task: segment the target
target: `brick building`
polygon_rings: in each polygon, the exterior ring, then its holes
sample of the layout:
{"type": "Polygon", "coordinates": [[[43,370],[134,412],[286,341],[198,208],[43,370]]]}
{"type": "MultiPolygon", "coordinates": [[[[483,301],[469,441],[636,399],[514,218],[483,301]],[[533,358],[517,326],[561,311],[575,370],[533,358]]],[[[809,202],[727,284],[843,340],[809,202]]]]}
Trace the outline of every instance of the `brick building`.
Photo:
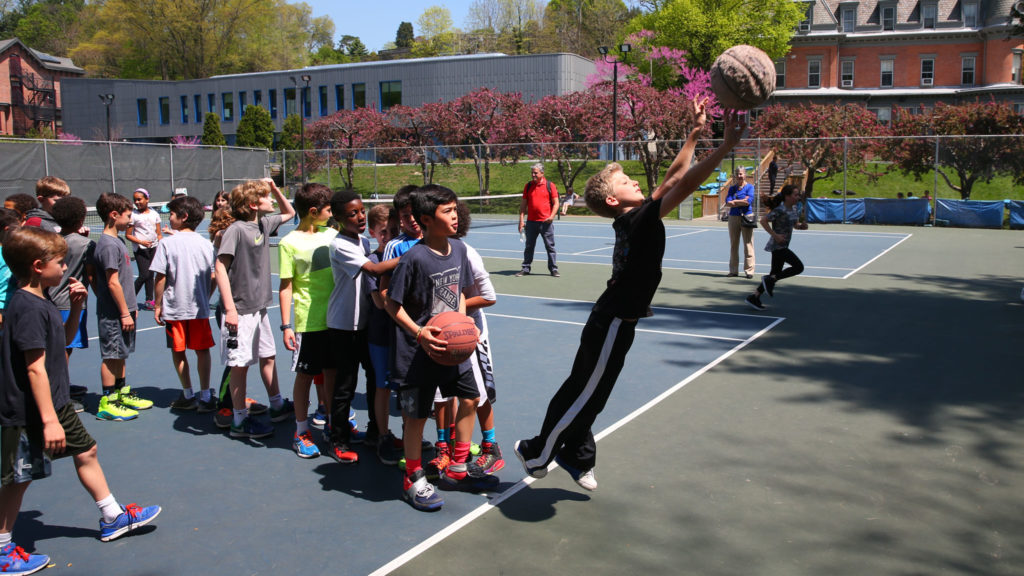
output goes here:
{"type": "Polygon", "coordinates": [[[880,120],[889,121],[894,106],[916,109],[933,107],[937,102],[955,103],[990,98],[1012,102],[1020,113],[1024,113],[1024,86],[1022,82],[1022,58],[1024,38],[1010,36],[1009,18],[1015,2],[1010,0],[815,0],[806,2],[807,16],[792,39],[790,54],[776,62],[778,88],[770,103],[861,103],[876,113],[880,120]]]}
{"type": "Polygon", "coordinates": [[[56,134],[61,128],[61,108],[60,83],[63,78],[84,76],[85,70],[74,65],[70,59],[55,57],[27,47],[19,39],[0,40],[0,136],[21,136],[33,129],[48,127],[56,134]]]}

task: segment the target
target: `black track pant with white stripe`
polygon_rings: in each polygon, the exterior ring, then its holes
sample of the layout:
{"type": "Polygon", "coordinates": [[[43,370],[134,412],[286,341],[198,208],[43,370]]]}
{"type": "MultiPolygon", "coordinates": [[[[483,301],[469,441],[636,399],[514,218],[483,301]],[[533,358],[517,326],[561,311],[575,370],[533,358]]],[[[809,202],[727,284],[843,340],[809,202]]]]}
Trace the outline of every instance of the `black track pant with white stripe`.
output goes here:
{"type": "Polygon", "coordinates": [[[603,410],[615,384],[635,335],[636,322],[592,312],[582,332],[580,346],[574,361],[571,373],[550,401],[540,434],[520,445],[530,469],[546,467],[557,455],[563,461],[581,470],[590,470],[596,465],[596,446],[591,428],[598,414],[603,410]]]}

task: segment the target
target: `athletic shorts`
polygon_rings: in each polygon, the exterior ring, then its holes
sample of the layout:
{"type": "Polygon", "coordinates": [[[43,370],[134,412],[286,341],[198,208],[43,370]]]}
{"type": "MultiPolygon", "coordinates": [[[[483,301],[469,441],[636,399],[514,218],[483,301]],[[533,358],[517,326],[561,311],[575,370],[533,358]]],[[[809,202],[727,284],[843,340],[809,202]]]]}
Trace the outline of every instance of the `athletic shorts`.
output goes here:
{"type": "Polygon", "coordinates": [[[316,376],[322,374],[323,370],[336,369],[336,353],[331,351],[329,330],[321,330],[312,332],[296,333],[296,349],[292,354],[292,360],[291,371],[298,373],[316,376]]]}
{"type": "MultiPolygon", "coordinates": [[[[4,486],[45,478],[51,474],[51,460],[53,456],[44,451],[43,429],[41,421],[24,426],[3,427],[0,432],[0,483],[4,486]]],[[[66,449],[55,458],[76,455],[90,450],[96,443],[86,430],[75,410],[72,402],[68,403],[56,410],[59,421],[65,432],[66,449]]]]}
{"type": "MultiPolygon", "coordinates": [[[[485,315],[481,312],[478,316],[474,316],[475,323],[480,331],[480,335],[476,349],[470,360],[473,376],[476,383],[479,396],[482,401],[485,397],[491,404],[496,403],[496,393],[490,349],[487,324],[485,315]]],[[[443,397],[439,388],[435,394],[435,403],[443,402],[449,398],[443,397]]]]}
{"type": "Polygon", "coordinates": [[[237,346],[230,349],[227,345],[230,334],[225,324],[221,331],[221,348],[222,364],[232,367],[247,367],[256,363],[261,359],[276,357],[276,346],[274,335],[271,331],[268,314],[265,309],[251,314],[239,315],[238,320],[238,327],[236,335],[237,346]]]}
{"type": "MultiPolygon", "coordinates": [[[[83,349],[88,347],[87,314],[87,310],[83,308],[80,316],[78,329],[71,343],[67,345],[67,349],[76,348],[83,349]]],[[[60,310],[62,322],[66,323],[70,315],[70,310],[60,310]]]]}
{"type": "Polygon", "coordinates": [[[388,380],[388,370],[390,346],[381,346],[370,343],[368,343],[371,362],[374,368],[375,380],[375,387],[378,389],[388,388],[395,391],[399,388],[388,380]]]}
{"type": "Polygon", "coordinates": [[[439,365],[432,360],[422,348],[417,350],[406,374],[406,379],[399,389],[400,402],[402,414],[408,417],[418,419],[428,418],[432,412],[435,396],[439,390],[441,397],[474,398],[481,397],[468,360],[459,366],[452,367],[439,365]]]}
{"type": "MultiPolygon", "coordinates": [[[[135,351],[136,330],[126,331],[122,329],[120,318],[105,318],[98,315],[97,322],[101,359],[106,360],[120,360],[127,359],[129,355],[135,351]]],[[[137,319],[137,313],[133,311],[131,315],[133,319],[137,319]]]]}
{"type": "Polygon", "coordinates": [[[210,325],[208,318],[175,321],[171,320],[165,321],[165,331],[167,347],[176,352],[183,352],[187,350],[207,350],[215,346],[210,325]]]}

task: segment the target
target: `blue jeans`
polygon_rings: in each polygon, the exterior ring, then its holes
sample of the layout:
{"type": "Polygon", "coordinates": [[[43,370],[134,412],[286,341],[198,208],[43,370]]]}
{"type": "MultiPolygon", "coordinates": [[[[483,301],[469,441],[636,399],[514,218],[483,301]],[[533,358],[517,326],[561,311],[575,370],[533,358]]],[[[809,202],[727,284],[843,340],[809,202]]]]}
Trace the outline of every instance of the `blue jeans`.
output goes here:
{"type": "Polygon", "coordinates": [[[522,271],[530,273],[538,234],[542,235],[543,240],[547,254],[548,270],[553,273],[557,271],[556,255],[553,222],[526,221],[524,228],[525,238],[524,259],[522,265],[522,271]]]}

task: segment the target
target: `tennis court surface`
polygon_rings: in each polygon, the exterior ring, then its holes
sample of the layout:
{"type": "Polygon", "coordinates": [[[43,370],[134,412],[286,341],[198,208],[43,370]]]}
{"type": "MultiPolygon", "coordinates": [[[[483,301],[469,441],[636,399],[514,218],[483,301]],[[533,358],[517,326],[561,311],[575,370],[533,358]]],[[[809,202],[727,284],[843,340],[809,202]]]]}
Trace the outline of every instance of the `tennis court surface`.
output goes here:
{"type": "MultiPolygon", "coordinates": [[[[796,234],[793,248],[808,265],[808,274],[779,285],[766,313],[747,309],[742,301],[756,281],[723,277],[729,242],[723,225],[670,226],[665,276],[655,300],[655,317],[643,320],[612,398],[597,424],[599,490],[586,493],[559,469],[529,484],[511,452],[513,440],[536,433],[550,395],[568,373],[583,322],[610,272],[602,243],[611,241],[610,225],[592,218],[556,223],[562,278],[540,274],[516,279],[522,247],[514,226],[478,226],[468,239],[484,255],[500,297],[489,313],[499,398],[496,409],[498,439],[508,458],[499,493],[486,496],[449,493],[440,513],[421,514],[399,500],[400,474],[361,448],[359,465],[345,467],[327,458],[300,461],[289,448],[293,425],[285,422],[266,443],[232,440],[205,415],[172,413],[166,408],[179,393],[162,333],[148,316],[141,321],[137,352],[129,361],[129,382],[158,405],[131,423],[94,421],[96,394],[89,395],[83,421],[99,442],[101,461],[118,500],[165,506],[153,526],[110,544],[97,541],[96,508],[79,485],[69,460],[55,462],[54,475],[29,489],[15,531],[19,545],[51,556],[57,565],[46,572],[73,574],[485,573],[888,574],[1020,574],[1024,475],[1017,463],[1024,447],[1019,351],[1024,341],[1024,309],[1019,298],[1024,268],[1024,239],[1005,231],[833,226],[796,234]]],[[[99,391],[96,344],[72,358],[72,380],[99,391]]],[[[281,387],[290,396],[289,354],[279,345],[281,387]]],[[[255,374],[249,374],[249,396],[266,400],[255,374]]],[[[356,399],[361,423],[366,421],[362,392],[356,399]]],[[[759,270],[768,260],[757,237],[759,270]]],[[[534,262],[543,270],[543,247],[534,262]]]]}

